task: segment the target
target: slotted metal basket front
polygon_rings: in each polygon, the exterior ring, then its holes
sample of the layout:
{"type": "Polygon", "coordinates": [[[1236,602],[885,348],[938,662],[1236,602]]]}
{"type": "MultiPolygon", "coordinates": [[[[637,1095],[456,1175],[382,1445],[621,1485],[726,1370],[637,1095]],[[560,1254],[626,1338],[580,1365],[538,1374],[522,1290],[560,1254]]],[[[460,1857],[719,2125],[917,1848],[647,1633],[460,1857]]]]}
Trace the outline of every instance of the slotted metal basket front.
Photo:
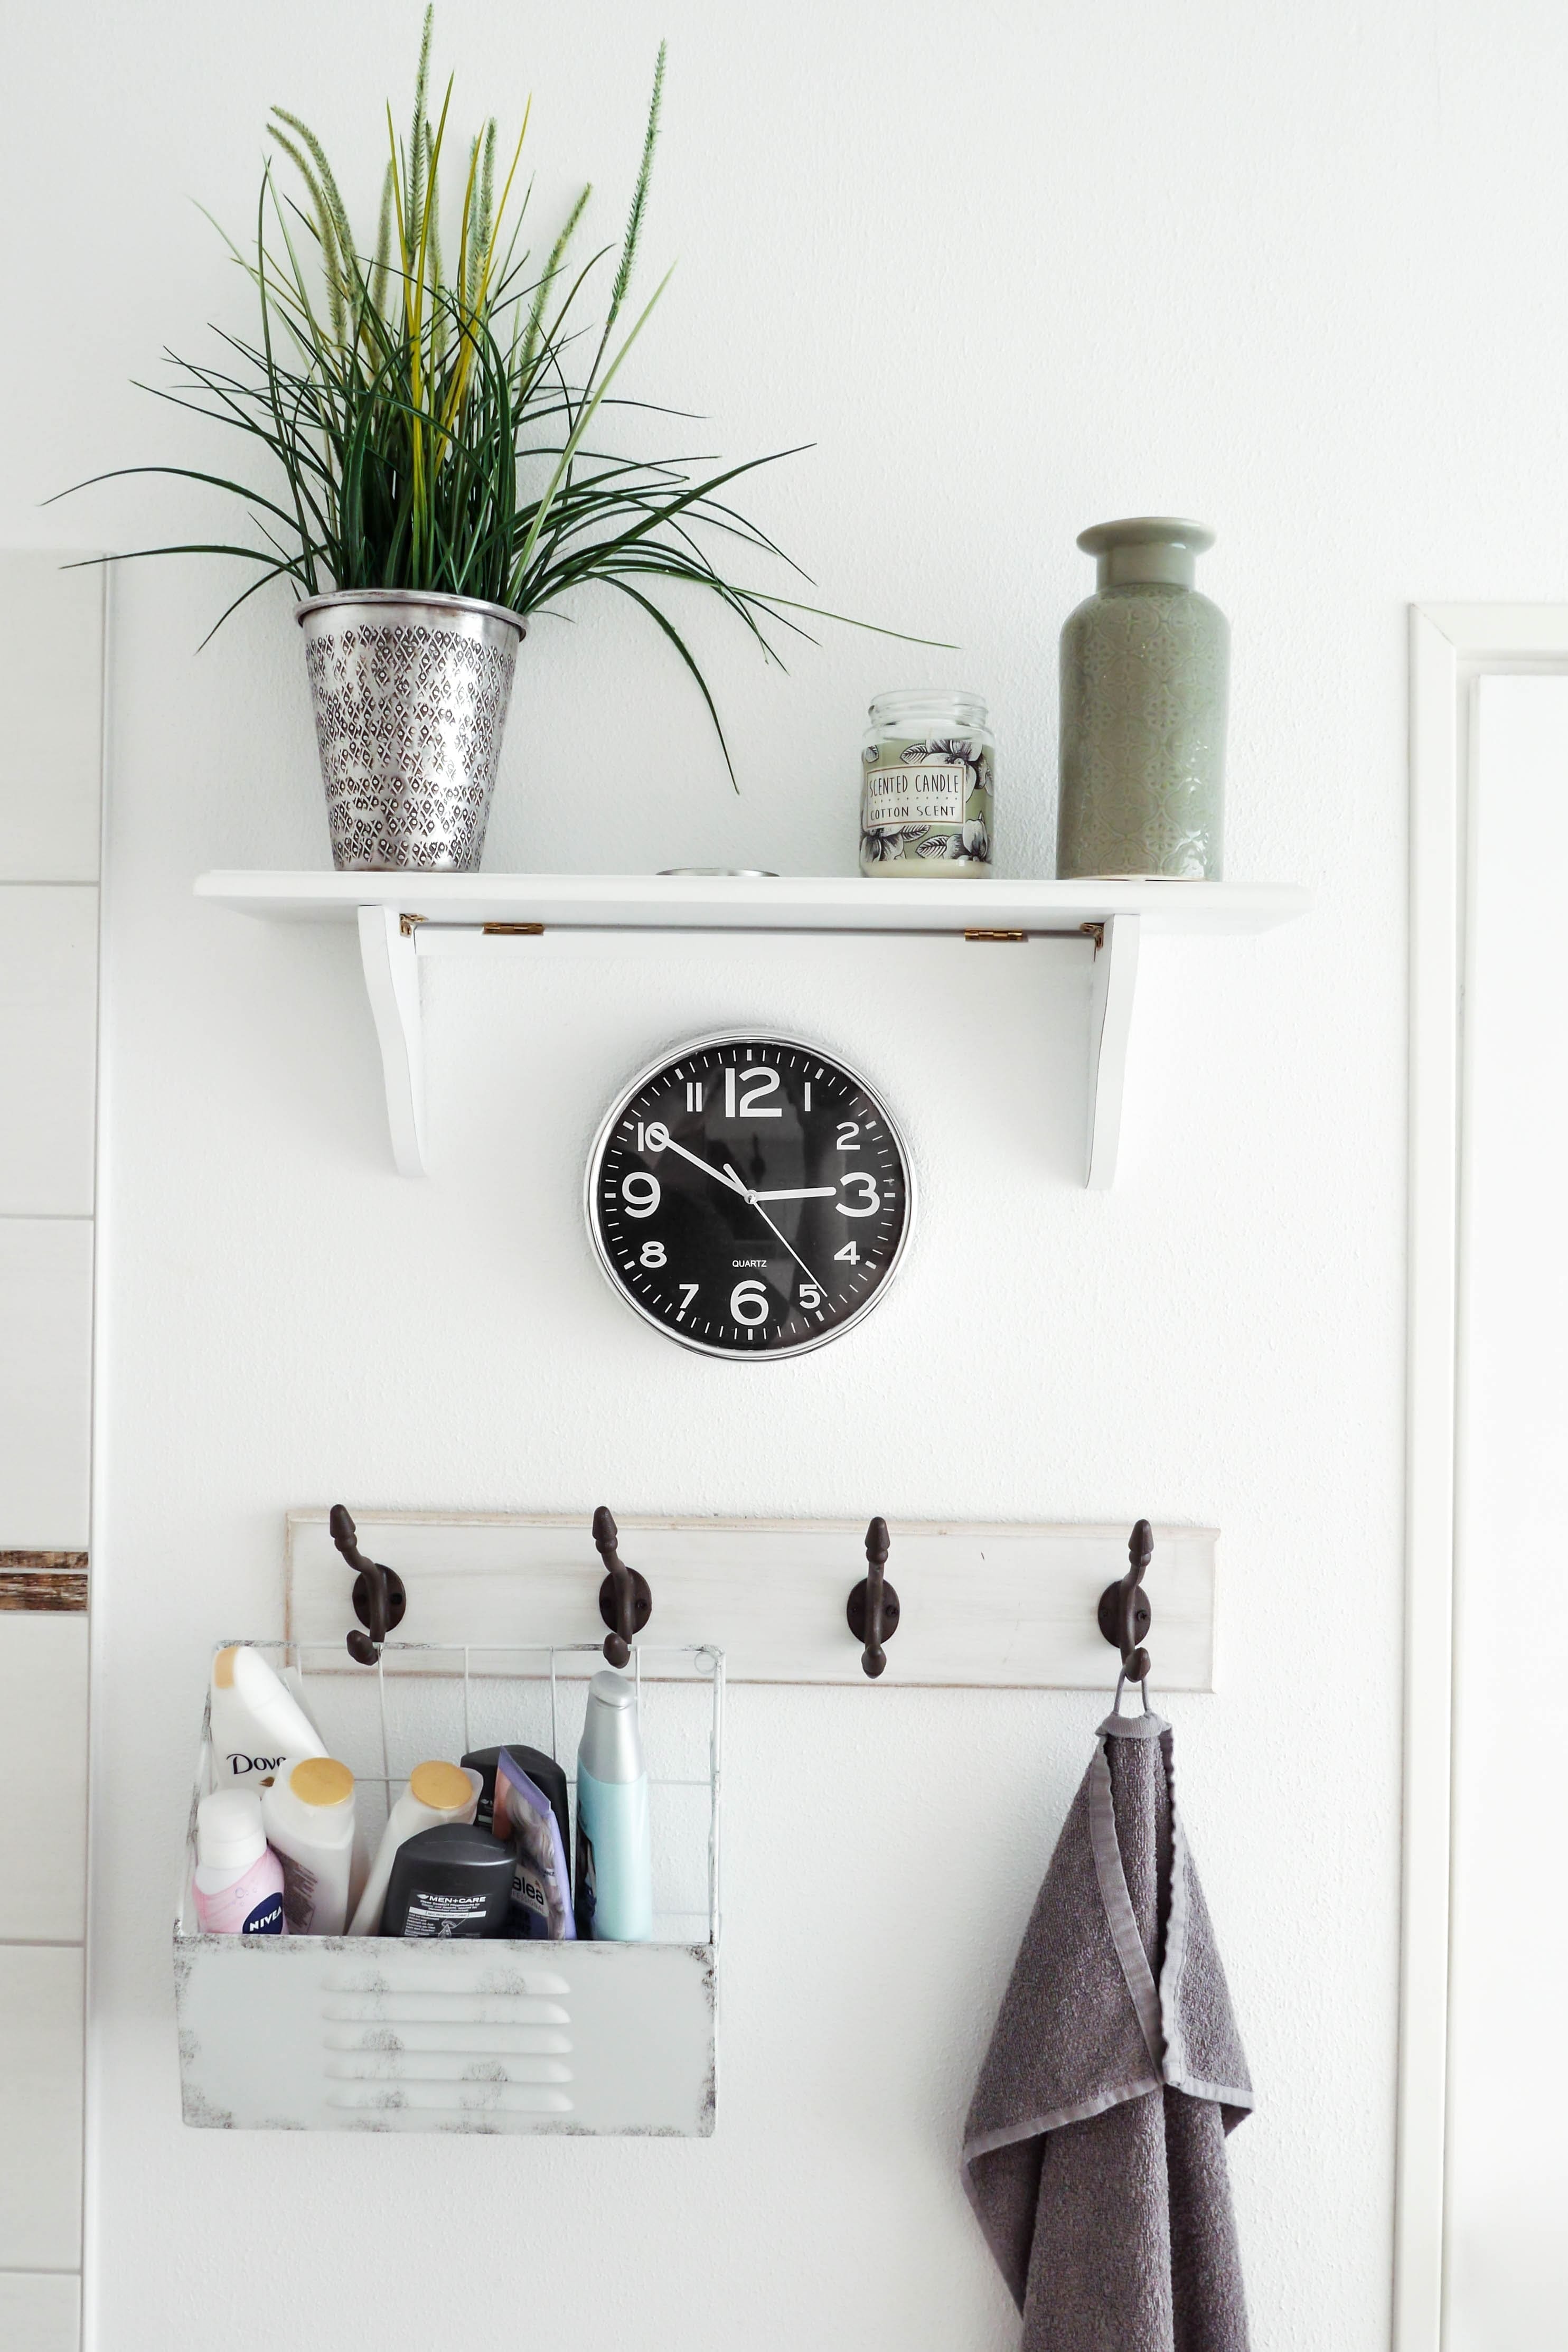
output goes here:
{"type": "MultiPolygon", "coordinates": [[[[653,1836],[654,1939],[645,1944],[210,1936],[196,1924],[192,1883],[196,1802],[211,1784],[209,1725],[204,1716],[173,1950],[184,2122],[208,2127],[708,2136],[715,2125],[723,1657],[716,1648],[649,1646],[647,1678],[633,1650],[653,1836]]],[[[389,1810],[417,1762],[517,1740],[547,1750],[570,1768],[580,1731],[588,1678],[603,1662],[595,1644],[533,1648],[387,1643],[375,1671],[347,1667],[342,1653],[266,1641],[253,1644],[294,1681],[329,1749],[356,1772],[361,1832],[372,1853],[389,1810]]]]}

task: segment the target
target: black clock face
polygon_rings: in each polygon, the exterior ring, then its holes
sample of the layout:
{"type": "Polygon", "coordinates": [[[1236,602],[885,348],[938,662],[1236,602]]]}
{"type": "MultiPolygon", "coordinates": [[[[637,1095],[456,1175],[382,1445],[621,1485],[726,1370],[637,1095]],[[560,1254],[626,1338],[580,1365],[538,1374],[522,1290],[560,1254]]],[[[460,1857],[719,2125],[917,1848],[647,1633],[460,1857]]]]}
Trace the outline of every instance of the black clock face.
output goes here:
{"type": "Polygon", "coordinates": [[[588,1223],[607,1276],[639,1314],[686,1346],[732,1358],[777,1358],[821,1345],[861,1318],[881,1297],[902,1253],[913,1210],[907,1156],[890,1118],[863,1082],[828,1055],[791,1041],[718,1037],[700,1040],[639,1076],[606,1120],[589,1162],[588,1223]]]}

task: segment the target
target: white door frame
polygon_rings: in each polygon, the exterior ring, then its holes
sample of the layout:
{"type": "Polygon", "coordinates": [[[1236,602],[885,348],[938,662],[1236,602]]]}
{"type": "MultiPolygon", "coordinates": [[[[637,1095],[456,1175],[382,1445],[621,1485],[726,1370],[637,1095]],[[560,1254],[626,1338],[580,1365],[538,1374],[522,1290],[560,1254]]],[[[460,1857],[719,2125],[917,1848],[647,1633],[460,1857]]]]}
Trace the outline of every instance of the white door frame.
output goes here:
{"type": "Polygon", "coordinates": [[[1453,1722],[1452,1631],[1456,1580],[1457,1383],[1459,1171],[1464,1078],[1463,1007],[1474,818],[1472,802],[1478,681],[1488,675],[1568,674],[1568,605],[1440,604],[1411,608],[1409,1191],[1407,1354],[1407,1474],[1400,2046],[1394,2352],[1441,2352],[1444,2317],[1453,1722]]]}

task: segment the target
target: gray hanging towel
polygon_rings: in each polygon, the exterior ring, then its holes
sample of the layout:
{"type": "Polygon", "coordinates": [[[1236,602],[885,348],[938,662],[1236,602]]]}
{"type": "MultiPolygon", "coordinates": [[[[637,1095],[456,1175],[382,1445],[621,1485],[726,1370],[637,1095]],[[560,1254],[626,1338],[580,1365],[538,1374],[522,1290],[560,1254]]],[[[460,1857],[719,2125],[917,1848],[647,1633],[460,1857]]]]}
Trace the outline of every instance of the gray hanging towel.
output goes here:
{"type": "Polygon", "coordinates": [[[1024,2316],[1023,2352],[1247,2352],[1249,2338],[1224,2142],[1254,2099],[1212,1929],[1175,1801],[1171,1728],[1150,1712],[1102,1722],[1097,1749],[1071,1808],[1028,1927],[968,2116],[963,2159],[965,2184],[996,2259],[1024,2316]]]}

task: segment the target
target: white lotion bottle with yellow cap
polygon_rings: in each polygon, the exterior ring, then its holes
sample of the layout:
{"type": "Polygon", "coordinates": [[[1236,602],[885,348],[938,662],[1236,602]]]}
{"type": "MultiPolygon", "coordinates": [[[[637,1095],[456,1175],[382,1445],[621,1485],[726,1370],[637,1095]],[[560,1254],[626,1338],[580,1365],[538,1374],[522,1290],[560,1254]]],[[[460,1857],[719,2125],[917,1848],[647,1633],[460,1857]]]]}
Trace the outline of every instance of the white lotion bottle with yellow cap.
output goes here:
{"type": "Polygon", "coordinates": [[[353,1915],[350,1934],[377,1935],[395,1854],[407,1839],[426,1829],[454,1822],[472,1824],[483,1786],[483,1775],[476,1769],[436,1759],[416,1765],[404,1790],[392,1806],[366,1884],[353,1915]]]}
{"type": "Polygon", "coordinates": [[[285,1760],[324,1755],[323,1744],[298,1701],[267,1661],[255,1649],[239,1644],[220,1650],[213,1659],[209,1714],[214,1790],[235,1787],[259,1790],[273,1779],[285,1760]]]}
{"type": "Polygon", "coordinates": [[[271,1785],[262,1790],[261,1809],[268,1843],[283,1864],[285,1921],[288,1934],[338,1937],[345,1932],[355,1827],[354,1779],[349,1767],[337,1759],[319,1754],[284,1761],[271,1785]]]}

